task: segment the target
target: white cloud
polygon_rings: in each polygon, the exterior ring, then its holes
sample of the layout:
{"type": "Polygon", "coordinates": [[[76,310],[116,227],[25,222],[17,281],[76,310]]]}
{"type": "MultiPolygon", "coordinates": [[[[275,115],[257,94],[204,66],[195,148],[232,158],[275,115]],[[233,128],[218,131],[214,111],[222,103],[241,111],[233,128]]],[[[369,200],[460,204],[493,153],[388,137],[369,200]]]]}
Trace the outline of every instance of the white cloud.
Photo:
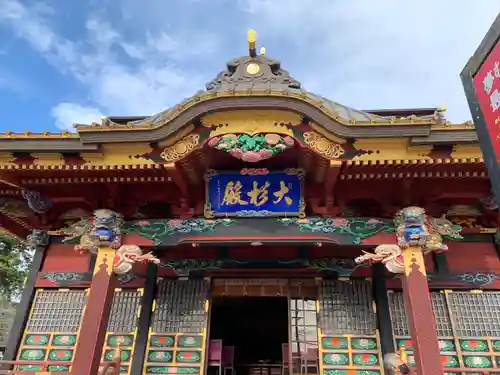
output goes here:
{"type": "Polygon", "coordinates": [[[359,108],[393,108],[424,107],[447,105],[449,117],[455,121],[464,121],[470,117],[459,75],[467,60],[473,53],[500,10],[500,0],[484,0],[473,2],[465,0],[408,0],[404,1],[392,0],[375,1],[369,0],[343,1],[323,0],[239,0],[240,6],[252,15],[253,22],[260,34],[270,33],[295,46],[296,58],[284,62],[284,66],[310,90],[347,105],[359,108]]]}
{"type": "Polygon", "coordinates": [[[93,122],[100,122],[101,112],[97,108],[82,106],[78,104],[63,102],[51,109],[51,114],[55,119],[57,127],[63,130],[73,131],[73,124],[78,123],[89,124],[93,122]]]}
{"type": "Polygon", "coordinates": [[[204,81],[200,75],[181,69],[174,64],[176,60],[181,60],[202,53],[203,49],[185,48],[186,42],[164,32],[157,35],[146,34],[144,39],[127,40],[109,23],[96,17],[87,19],[85,26],[86,34],[83,39],[71,40],[59,35],[50,27],[49,16],[52,14],[47,7],[25,7],[17,0],[0,0],[0,23],[7,23],[19,37],[25,40],[58,69],[73,76],[88,89],[90,99],[95,105],[95,109],[71,103],[61,103],[53,109],[52,114],[56,119],[56,125],[68,130],[70,122],[84,123],[94,115],[148,115],[165,109],[192,94],[202,86],[204,81]],[[126,62],[124,53],[135,60],[126,62]],[[76,118],[76,114],[81,114],[83,118],[76,118]]]}

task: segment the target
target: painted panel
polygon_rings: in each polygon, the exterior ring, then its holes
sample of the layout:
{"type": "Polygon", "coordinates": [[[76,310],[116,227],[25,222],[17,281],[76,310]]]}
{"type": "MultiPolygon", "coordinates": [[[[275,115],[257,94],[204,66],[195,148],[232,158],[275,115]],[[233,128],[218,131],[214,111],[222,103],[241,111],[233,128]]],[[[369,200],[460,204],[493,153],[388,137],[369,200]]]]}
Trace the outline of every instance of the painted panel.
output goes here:
{"type": "MultiPolygon", "coordinates": [[[[85,303],[85,290],[46,290],[38,289],[35,295],[23,338],[16,359],[26,361],[49,361],[72,362],[85,303]]],[[[56,372],[67,372],[71,366],[62,364],[49,366],[47,371],[56,372]]],[[[21,365],[16,368],[25,371],[41,371],[41,365],[21,365]]]]}
{"type": "Polygon", "coordinates": [[[105,343],[103,350],[102,361],[112,361],[118,347],[121,351],[121,359],[120,374],[130,374],[132,355],[134,350],[137,333],[137,329],[141,299],[143,293],[143,289],[115,289],[111,312],[109,318],[105,343]]]}
{"type": "Polygon", "coordinates": [[[158,284],[145,360],[144,368],[145,374],[204,374],[204,369],[207,336],[208,303],[207,299],[209,288],[208,283],[203,280],[186,280],[160,279],[158,284]]]}
{"type": "Polygon", "coordinates": [[[383,374],[383,366],[376,320],[376,315],[373,308],[372,286],[369,281],[362,279],[352,279],[347,281],[335,280],[323,280],[321,285],[318,304],[319,330],[320,344],[319,348],[320,358],[320,367],[322,375],[365,374],[374,375],[383,374]]]}
{"type": "Polygon", "coordinates": [[[336,218],[312,217],[305,218],[283,217],[281,218],[262,218],[257,221],[253,218],[227,218],[205,219],[196,218],[190,219],[167,219],[131,221],[126,223],[123,229],[127,236],[140,237],[149,241],[148,245],[171,247],[191,243],[212,241],[217,244],[227,239],[236,240],[246,240],[259,238],[259,242],[265,243],[269,241],[275,244],[278,239],[283,243],[298,243],[305,244],[328,243],[340,245],[355,245],[364,244],[366,240],[380,233],[390,233],[393,241],[395,241],[393,220],[365,217],[336,218]]]}
{"type": "Polygon", "coordinates": [[[254,217],[273,216],[298,216],[303,215],[305,207],[303,196],[303,183],[304,171],[291,169],[283,172],[269,172],[265,169],[245,169],[240,172],[232,173],[210,171],[206,176],[206,206],[205,217],[224,216],[254,217]]]}
{"type": "MultiPolygon", "coordinates": [[[[442,363],[446,370],[452,375],[454,368],[465,367],[479,370],[497,367],[500,362],[500,317],[498,313],[500,306],[500,293],[494,292],[472,293],[468,291],[438,292],[431,292],[431,301],[435,317],[442,363]]],[[[405,311],[403,293],[390,291],[389,298],[391,317],[397,348],[403,347],[408,353],[410,365],[414,365],[413,348],[405,311]]]]}

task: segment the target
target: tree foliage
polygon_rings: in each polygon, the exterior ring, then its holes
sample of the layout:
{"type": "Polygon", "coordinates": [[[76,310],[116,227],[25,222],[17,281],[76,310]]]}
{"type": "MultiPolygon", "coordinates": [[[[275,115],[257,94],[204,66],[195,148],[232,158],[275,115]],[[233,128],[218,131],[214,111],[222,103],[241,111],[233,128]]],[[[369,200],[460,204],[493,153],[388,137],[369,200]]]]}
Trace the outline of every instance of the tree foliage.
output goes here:
{"type": "Polygon", "coordinates": [[[4,234],[0,234],[0,297],[5,297],[11,299],[18,297],[21,292],[28,272],[28,268],[32,258],[32,251],[21,243],[14,237],[4,234]]]}

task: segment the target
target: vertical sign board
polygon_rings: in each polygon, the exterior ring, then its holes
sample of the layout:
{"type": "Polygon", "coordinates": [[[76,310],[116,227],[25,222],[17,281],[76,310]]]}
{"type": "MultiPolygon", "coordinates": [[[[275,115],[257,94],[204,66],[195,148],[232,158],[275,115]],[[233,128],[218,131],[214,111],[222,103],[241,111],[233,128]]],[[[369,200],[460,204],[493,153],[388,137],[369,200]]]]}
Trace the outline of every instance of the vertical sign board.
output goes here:
{"type": "Polygon", "coordinates": [[[461,77],[465,92],[484,158],[495,197],[496,202],[500,204],[500,13],[478,48],[461,73],[461,77]]]}

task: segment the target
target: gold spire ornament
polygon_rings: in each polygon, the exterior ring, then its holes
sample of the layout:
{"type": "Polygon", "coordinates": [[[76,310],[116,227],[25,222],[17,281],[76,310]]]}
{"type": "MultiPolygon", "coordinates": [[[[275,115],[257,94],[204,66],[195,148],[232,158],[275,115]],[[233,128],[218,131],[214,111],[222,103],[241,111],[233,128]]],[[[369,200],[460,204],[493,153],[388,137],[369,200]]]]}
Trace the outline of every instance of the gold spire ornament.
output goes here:
{"type": "Polygon", "coordinates": [[[251,28],[248,32],[247,37],[248,41],[249,55],[251,57],[256,57],[257,53],[256,55],[256,31],[252,29],[251,28]]]}
{"type": "Polygon", "coordinates": [[[266,52],[266,51],[265,47],[261,47],[260,50],[260,54],[261,56],[265,56],[266,52]]]}

